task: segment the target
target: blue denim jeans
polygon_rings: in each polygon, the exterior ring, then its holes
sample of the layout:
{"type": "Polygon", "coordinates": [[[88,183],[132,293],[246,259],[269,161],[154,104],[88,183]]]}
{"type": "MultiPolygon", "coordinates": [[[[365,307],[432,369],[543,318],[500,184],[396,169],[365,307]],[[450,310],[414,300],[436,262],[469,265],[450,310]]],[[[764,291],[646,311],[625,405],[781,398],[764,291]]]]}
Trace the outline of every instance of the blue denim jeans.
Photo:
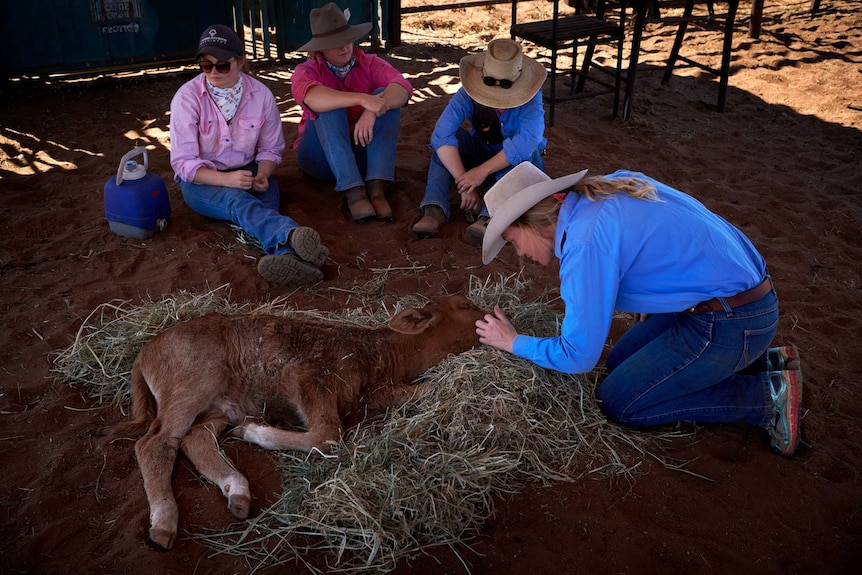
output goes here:
{"type": "Polygon", "coordinates": [[[372,141],[365,147],[355,144],[349,127],[346,108],[318,114],[317,120],[308,120],[297,148],[297,163],[303,172],[316,179],[335,183],[335,191],[345,191],[351,188],[364,185],[364,181],[376,179],[390,182],[394,181],[396,151],[400,128],[401,109],[392,109],[376,119],[372,141]]]}
{"type": "MultiPolygon", "coordinates": [[[[193,211],[210,218],[229,221],[256,238],[261,244],[266,254],[275,254],[294,253],[287,242],[288,234],[299,225],[295,221],[279,212],[279,190],[275,177],[271,175],[268,180],[270,186],[263,192],[251,192],[236,188],[190,183],[180,179],[179,184],[185,202],[193,211]]],[[[238,169],[249,170],[256,174],[257,164],[251,164],[238,169]]]]}
{"type": "MultiPolygon", "coordinates": [[[[429,168],[425,194],[420,204],[420,208],[430,205],[435,205],[441,208],[448,219],[451,213],[450,202],[450,193],[453,187],[455,180],[448,170],[441,162],[436,152],[434,151],[429,168]]],[[[503,148],[502,144],[486,144],[473,136],[466,130],[462,128],[456,132],[459,153],[465,168],[469,170],[478,166],[497,154],[503,148]]],[[[544,161],[541,151],[536,149],[528,160],[540,169],[544,170],[544,161]]],[[[514,166],[510,166],[489,176],[484,185],[491,185],[508,173],[514,166]]],[[[479,216],[488,216],[487,208],[483,206],[479,216]]]]}
{"type": "Polygon", "coordinates": [[[607,359],[608,374],[597,391],[602,409],[610,419],[627,425],[644,426],[680,421],[709,422],[729,422],[741,420],[764,428],[768,423],[772,407],[771,391],[767,372],[749,368],[752,364],[765,367],[764,355],[773,339],[778,324],[778,299],[772,291],[758,301],[731,310],[723,299],[724,311],[693,314],[685,312],[652,315],[627,331],[613,347],[607,359]]]}

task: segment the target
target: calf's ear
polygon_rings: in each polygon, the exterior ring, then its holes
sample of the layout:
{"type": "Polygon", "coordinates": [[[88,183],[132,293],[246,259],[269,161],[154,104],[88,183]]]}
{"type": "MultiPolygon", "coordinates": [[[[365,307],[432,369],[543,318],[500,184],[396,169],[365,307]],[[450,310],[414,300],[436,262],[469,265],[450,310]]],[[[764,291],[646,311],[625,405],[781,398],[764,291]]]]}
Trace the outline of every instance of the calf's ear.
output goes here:
{"type": "Polygon", "coordinates": [[[420,334],[429,328],[434,324],[434,315],[426,311],[414,308],[407,308],[394,316],[390,319],[389,324],[390,329],[399,333],[410,335],[420,334]]]}

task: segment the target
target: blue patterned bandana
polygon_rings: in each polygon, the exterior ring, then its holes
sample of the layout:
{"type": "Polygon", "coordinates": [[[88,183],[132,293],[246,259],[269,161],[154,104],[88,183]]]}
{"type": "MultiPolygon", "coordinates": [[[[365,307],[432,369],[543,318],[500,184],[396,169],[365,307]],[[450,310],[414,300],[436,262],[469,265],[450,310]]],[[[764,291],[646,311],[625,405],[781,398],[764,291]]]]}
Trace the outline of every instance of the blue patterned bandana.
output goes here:
{"type": "Polygon", "coordinates": [[[327,60],[325,60],[328,67],[339,79],[343,81],[347,75],[352,69],[355,65],[356,61],[355,56],[351,56],[351,60],[346,66],[340,67],[334,65],[327,60]]]}

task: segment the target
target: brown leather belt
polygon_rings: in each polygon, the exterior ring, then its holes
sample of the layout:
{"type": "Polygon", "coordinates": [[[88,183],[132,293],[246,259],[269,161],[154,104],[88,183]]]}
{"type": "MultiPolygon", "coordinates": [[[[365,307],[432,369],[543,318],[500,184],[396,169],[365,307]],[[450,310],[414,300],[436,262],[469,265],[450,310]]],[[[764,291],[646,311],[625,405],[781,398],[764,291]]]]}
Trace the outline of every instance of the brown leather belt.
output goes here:
{"type": "Polygon", "coordinates": [[[772,290],[772,282],[768,276],[762,282],[755,287],[730,297],[722,298],[715,298],[701,302],[685,311],[689,313],[695,314],[707,312],[717,312],[725,309],[720,300],[723,299],[730,308],[736,308],[759,300],[772,290]]]}

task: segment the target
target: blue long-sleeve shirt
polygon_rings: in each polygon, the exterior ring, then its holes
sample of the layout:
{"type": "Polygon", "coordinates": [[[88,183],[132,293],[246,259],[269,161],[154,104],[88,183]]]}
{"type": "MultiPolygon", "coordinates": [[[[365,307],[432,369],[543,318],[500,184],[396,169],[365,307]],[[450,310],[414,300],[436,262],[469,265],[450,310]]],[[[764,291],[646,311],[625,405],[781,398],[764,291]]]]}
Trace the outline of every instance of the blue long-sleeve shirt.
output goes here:
{"type": "Polygon", "coordinates": [[[654,183],[659,201],[639,200],[620,193],[594,202],[577,193],[569,193],[560,209],[555,241],[555,252],[560,261],[561,296],[566,307],[560,336],[545,338],[518,335],[513,343],[513,352],[542,366],[567,373],[580,373],[592,370],[599,360],[615,310],[636,313],[657,313],[678,312],[715,297],[728,297],[754,287],[762,281],[766,272],[765,260],[742,232],[692,197],[641,174],[621,170],[607,176],[611,178],[637,177],[654,183]]]}
{"type": "MultiPolygon", "coordinates": [[[[530,159],[535,150],[543,150],[547,144],[547,139],[543,136],[545,124],[541,90],[529,101],[521,106],[502,110],[500,117],[503,140],[502,147],[509,163],[514,166],[530,159]]],[[[441,145],[449,145],[458,148],[457,132],[465,120],[473,118],[473,101],[462,87],[452,97],[438,119],[431,137],[430,146],[435,152],[441,145]]],[[[476,136],[476,131],[472,130],[471,135],[476,136]]]]}

